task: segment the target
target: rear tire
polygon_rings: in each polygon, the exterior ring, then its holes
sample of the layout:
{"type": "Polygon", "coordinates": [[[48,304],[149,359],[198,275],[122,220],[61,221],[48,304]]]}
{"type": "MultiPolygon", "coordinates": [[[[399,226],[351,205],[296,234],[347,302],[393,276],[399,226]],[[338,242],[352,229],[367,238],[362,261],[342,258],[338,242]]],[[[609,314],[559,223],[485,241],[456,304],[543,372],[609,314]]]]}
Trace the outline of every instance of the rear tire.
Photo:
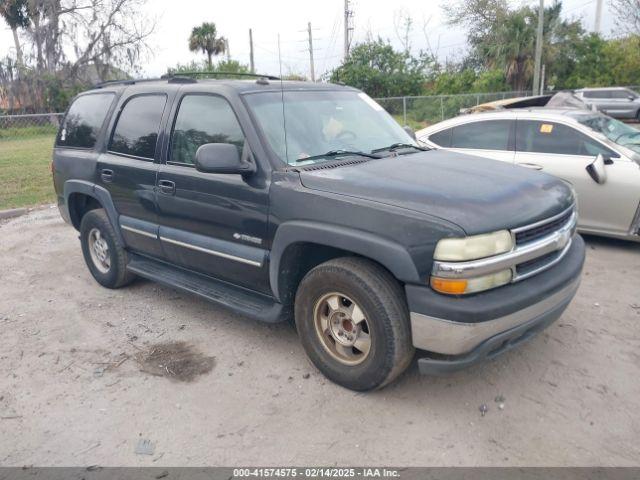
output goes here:
{"type": "Polygon", "coordinates": [[[301,281],[295,298],[295,322],[302,345],[313,364],[330,380],[349,389],[360,391],[382,388],[400,375],[410,364],[415,351],[412,345],[408,311],[403,289],[391,274],[376,263],[358,257],[347,257],[328,261],[312,269],[301,281]]]}
{"type": "Polygon", "coordinates": [[[86,213],[81,220],[80,231],[80,238],[84,258],[88,268],[96,281],[104,287],[113,289],[122,287],[130,283],[135,279],[135,275],[126,270],[127,260],[127,252],[117,243],[115,231],[104,209],[94,209],[86,213]]]}

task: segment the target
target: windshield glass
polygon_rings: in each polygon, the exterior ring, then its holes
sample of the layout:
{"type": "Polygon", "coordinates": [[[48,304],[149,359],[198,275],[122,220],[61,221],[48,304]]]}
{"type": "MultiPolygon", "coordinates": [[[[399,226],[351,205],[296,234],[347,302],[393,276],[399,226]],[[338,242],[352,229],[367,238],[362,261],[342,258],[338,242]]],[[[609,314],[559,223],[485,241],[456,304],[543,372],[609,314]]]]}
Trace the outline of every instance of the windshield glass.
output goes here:
{"type": "Polygon", "coordinates": [[[324,161],[336,157],[336,151],[361,152],[369,154],[374,150],[397,144],[417,145],[416,143],[384,109],[364,93],[348,91],[324,91],[290,91],[247,94],[245,98],[273,150],[281,160],[289,164],[299,165],[324,161]]]}
{"type": "Polygon", "coordinates": [[[612,141],[618,144],[626,147],[640,154],[640,130],[634,128],[618,120],[602,115],[586,117],[578,117],[577,120],[582,124],[602,134],[612,141]]]}

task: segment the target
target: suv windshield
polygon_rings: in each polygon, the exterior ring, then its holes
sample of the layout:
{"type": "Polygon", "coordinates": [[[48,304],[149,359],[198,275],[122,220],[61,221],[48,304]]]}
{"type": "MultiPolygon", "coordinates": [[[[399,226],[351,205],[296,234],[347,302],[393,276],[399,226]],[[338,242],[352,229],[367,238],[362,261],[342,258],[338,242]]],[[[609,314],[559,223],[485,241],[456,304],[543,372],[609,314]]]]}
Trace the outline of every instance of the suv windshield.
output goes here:
{"type": "Polygon", "coordinates": [[[398,148],[398,144],[411,148],[417,144],[384,109],[364,93],[349,91],[295,91],[252,93],[245,96],[246,101],[274,152],[285,163],[298,165],[323,161],[338,158],[341,151],[343,156],[363,153],[371,156],[372,152],[391,147],[398,148]]]}
{"type": "Polygon", "coordinates": [[[583,117],[584,116],[575,117],[580,123],[602,134],[612,141],[618,144],[626,147],[640,154],[640,130],[634,128],[618,120],[602,115],[595,116],[583,117]]]}

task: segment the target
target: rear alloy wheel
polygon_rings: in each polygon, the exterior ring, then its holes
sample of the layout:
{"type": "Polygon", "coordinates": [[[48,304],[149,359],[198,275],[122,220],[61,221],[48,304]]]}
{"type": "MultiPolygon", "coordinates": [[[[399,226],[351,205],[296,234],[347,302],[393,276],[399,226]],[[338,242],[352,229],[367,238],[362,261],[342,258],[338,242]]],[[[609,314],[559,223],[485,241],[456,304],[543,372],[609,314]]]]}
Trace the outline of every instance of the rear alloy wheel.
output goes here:
{"type": "Polygon", "coordinates": [[[312,269],[302,280],[297,290],[295,302],[295,322],[302,345],[313,364],[329,379],[349,389],[364,391],[383,387],[399,376],[411,362],[414,352],[411,340],[408,310],[403,289],[389,272],[374,262],[359,257],[346,257],[331,260],[312,269]]]}
{"type": "Polygon", "coordinates": [[[115,231],[104,209],[96,209],[88,212],[83,216],[80,227],[80,237],[83,254],[86,264],[96,281],[106,288],[118,288],[128,284],[135,279],[135,275],[126,270],[127,260],[127,254],[123,247],[118,244],[115,231]]]}

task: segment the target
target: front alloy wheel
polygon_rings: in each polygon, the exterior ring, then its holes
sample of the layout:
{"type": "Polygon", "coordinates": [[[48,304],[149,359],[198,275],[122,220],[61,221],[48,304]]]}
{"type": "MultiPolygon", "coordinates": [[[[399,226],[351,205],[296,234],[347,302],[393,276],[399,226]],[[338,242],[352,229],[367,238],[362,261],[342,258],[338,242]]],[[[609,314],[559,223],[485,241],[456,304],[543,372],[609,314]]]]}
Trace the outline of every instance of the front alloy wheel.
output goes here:
{"type": "Polygon", "coordinates": [[[297,289],[295,301],[295,322],[302,345],[313,364],[329,379],[347,388],[362,391],[380,388],[392,381],[406,369],[414,354],[411,338],[408,310],[403,289],[396,279],[385,269],[373,261],[357,257],[344,257],[331,260],[317,266],[307,273],[297,289]]]}
{"type": "Polygon", "coordinates": [[[331,356],[341,363],[348,365],[358,365],[366,359],[371,349],[371,336],[370,327],[361,308],[349,297],[340,293],[330,293],[320,298],[316,303],[314,313],[316,332],[322,345],[331,356]]]}

